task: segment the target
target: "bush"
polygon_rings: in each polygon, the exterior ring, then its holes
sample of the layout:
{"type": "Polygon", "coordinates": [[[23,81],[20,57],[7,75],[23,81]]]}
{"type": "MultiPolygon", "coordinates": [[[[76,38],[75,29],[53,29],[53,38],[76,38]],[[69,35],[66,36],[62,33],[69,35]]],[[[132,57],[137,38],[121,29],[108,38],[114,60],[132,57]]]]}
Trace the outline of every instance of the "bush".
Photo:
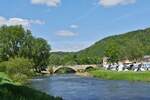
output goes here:
{"type": "Polygon", "coordinates": [[[6,72],[6,62],[1,62],[0,65],[0,72],[6,72]]]}
{"type": "Polygon", "coordinates": [[[15,57],[16,58],[12,58],[5,62],[3,66],[5,66],[5,71],[10,77],[10,78],[16,82],[20,82],[21,83],[25,81],[27,79],[32,76],[33,72],[32,74],[32,70],[31,70],[33,65],[31,61],[27,59],[23,58],[19,58],[15,57]]]}
{"type": "Polygon", "coordinates": [[[0,84],[8,83],[12,84],[13,82],[9,77],[9,76],[2,72],[0,72],[0,84]]]}
{"type": "Polygon", "coordinates": [[[30,60],[23,58],[13,58],[15,59],[11,58],[7,63],[7,69],[8,73],[15,73],[13,74],[20,73],[25,74],[29,76],[30,74],[31,76],[31,70],[33,65],[30,60]]]}

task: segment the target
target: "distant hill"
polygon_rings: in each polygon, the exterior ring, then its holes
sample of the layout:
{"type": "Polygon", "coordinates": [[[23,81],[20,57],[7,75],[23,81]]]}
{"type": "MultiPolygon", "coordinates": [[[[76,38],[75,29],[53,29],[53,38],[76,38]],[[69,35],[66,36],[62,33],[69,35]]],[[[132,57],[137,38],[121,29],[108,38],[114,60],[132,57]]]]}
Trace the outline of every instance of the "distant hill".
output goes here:
{"type": "Polygon", "coordinates": [[[66,53],[61,52],[53,53],[55,55],[59,55],[59,59],[60,57],[62,58],[67,56],[71,56],[66,58],[70,58],[69,60],[77,59],[76,60],[76,62],[87,63],[88,60],[89,64],[91,60],[95,61],[91,63],[98,62],[99,62],[101,57],[103,57],[105,52],[107,48],[113,44],[114,44],[118,47],[121,54],[119,54],[123,57],[139,56],[139,54],[148,55],[150,55],[150,28],[146,28],[148,29],[138,30],[134,31],[125,33],[123,34],[111,36],[105,38],[99,41],[87,48],[83,50],[77,52],[73,52],[69,53],[65,52],[66,53]]]}
{"type": "Polygon", "coordinates": [[[104,56],[104,52],[109,45],[112,44],[116,44],[120,49],[123,52],[129,51],[131,48],[135,49],[139,48],[143,50],[144,55],[150,55],[150,28],[146,28],[148,29],[134,31],[123,34],[111,36],[103,39],[97,42],[91,46],[85,49],[78,52],[76,53],[81,56],[87,55],[90,56],[97,56],[101,57],[104,56]]]}

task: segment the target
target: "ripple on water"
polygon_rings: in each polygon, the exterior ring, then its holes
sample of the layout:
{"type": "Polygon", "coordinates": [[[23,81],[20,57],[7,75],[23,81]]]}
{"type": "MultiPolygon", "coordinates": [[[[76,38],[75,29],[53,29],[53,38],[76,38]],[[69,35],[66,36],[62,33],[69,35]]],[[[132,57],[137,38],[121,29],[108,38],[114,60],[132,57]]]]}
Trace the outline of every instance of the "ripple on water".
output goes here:
{"type": "Polygon", "coordinates": [[[32,86],[35,88],[53,95],[62,97],[66,100],[150,100],[150,85],[149,83],[135,82],[122,81],[104,80],[94,78],[82,77],[74,75],[53,75],[55,76],[40,78],[34,80],[36,81],[32,81],[32,86]]]}

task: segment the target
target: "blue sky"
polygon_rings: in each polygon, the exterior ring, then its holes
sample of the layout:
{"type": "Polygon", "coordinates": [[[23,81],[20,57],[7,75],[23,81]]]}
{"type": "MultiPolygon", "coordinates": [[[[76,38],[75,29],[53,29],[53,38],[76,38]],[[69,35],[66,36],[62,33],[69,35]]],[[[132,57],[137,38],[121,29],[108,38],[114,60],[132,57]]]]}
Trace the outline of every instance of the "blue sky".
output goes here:
{"type": "Polygon", "coordinates": [[[150,0],[0,0],[0,26],[4,24],[9,25],[13,25],[22,24],[26,28],[31,29],[35,37],[42,37],[46,39],[52,47],[52,51],[76,51],[80,50],[89,46],[95,42],[107,36],[118,34],[134,30],[150,27],[150,22],[149,18],[150,14],[150,0]]]}

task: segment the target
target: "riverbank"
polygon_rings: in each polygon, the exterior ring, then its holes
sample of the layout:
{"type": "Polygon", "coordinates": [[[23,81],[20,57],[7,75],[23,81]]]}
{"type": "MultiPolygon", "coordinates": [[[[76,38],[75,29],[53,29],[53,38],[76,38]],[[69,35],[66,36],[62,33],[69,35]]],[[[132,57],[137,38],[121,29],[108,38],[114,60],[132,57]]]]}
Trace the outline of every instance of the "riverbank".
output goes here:
{"type": "Polygon", "coordinates": [[[0,100],[61,100],[63,99],[59,97],[55,97],[48,95],[47,94],[36,90],[23,85],[20,84],[22,83],[16,83],[12,80],[10,79],[8,75],[3,72],[0,72],[0,100]]]}
{"type": "Polygon", "coordinates": [[[137,81],[150,82],[150,72],[131,72],[133,71],[125,72],[119,72],[111,71],[100,69],[99,70],[95,70],[87,72],[92,76],[98,78],[106,79],[111,80],[124,80],[133,81],[137,81]]]}
{"type": "Polygon", "coordinates": [[[14,82],[7,76],[9,75],[4,74],[6,73],[0,72],[0,84],[8,83],[12,84],[14,82]]]}
{"type": "Polygon", "coordinates": [[[45,93],[41,92],[25,86],[19,86],[11,84],[1,84],[0,87],[0,99],[3,100],[62,100],[61,98],[57,97],[50,96],[45,93]]]}

